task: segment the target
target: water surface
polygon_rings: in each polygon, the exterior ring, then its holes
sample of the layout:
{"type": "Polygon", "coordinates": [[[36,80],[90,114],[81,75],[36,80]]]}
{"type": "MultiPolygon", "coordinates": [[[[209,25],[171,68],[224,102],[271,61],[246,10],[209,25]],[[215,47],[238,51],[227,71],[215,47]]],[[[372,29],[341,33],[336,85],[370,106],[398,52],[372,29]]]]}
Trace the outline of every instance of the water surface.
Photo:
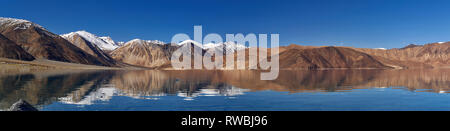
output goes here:
{"type": "Polygon", "coordinates": [[[57,71],[33,73],[0,74],[0,109],[4,110],[17,100],[23,99],[36,106],[41,110],[50,111],[98,111],[107,110],[130,111],[140,110],[173,111],[187,111],[191,110],[200,111],[284,111],[351,110],[450,110],[450,86],[450,69],[433,70],[357,70],[281,71],[278,79],[271,81],[260,81],[260,72],[256,71],[127,71],[57,71]]]}

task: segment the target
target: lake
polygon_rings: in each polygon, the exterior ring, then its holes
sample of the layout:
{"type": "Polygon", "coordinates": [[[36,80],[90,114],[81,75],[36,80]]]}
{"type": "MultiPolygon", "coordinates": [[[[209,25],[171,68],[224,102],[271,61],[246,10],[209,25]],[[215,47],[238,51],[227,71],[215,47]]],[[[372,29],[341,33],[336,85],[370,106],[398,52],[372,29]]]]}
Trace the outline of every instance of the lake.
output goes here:
{"type": "Polygon", "coordinates": [[[260,81],[260,72],[256,71],[157,71],[153,70],[143,71],[44,71],[32,73],[0,73],[0,110],[6,110],[15,102],[20,99],[24,99],[39,109],[45,111],[336,111],[411,110],[450,110],[450,73],[450,69],[443,69],[423,70],[419,69],[401,70],[376,70],[362,69],[360,70],[322,70],[312,71],[308,70],[280,71],[279,79],[271,81],[260,81]]]}

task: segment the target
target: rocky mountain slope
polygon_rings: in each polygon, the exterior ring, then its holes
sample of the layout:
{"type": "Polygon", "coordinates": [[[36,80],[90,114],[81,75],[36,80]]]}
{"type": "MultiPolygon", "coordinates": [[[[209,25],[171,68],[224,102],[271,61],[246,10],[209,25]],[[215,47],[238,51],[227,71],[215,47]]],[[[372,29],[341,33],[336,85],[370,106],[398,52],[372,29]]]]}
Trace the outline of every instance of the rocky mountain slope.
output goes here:
{"type": "Polygon", "coordinates": [[[29,61],[36,59],[33,56],[28,53],[23,49],[12,41],[0,34],[0,57],[8,58],[13,59],[29,61]]]}
{"type": "Polygon", "coordinates": [[[26,20],[7,18],[0,18],[0,33],[23,48],[28,53],[32,55],[36,58],[39,58],[52,60],[66,62],[94,65],[111,66],[107,63],[103,63],[95,57],[85,52],[58,35],[50,32],[41,26],[26,20]]]}

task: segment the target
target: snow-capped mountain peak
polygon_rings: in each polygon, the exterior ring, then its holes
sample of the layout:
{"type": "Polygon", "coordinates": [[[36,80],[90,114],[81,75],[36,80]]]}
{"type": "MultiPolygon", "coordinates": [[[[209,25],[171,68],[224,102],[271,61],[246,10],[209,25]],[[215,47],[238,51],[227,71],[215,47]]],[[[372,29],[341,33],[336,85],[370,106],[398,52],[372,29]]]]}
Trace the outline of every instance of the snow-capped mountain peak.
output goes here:
{"type": "Polygon", "coordinates": [[[148,40],[145,42],[156,44],[163,45],[167,43],[157,40],[148,40]]]}
{"type": "Polygon", "coordinates": [[[247,47],[244,45],[238,44],[234,42],[230,42],[218,43],[208,43],[203,45],[200,43],[193,40],[186,40],[178,44],[179,45],[189,44],[190,43],[203,49],[211,51],[215,51],[210,49],[217,49],[222,48],[224,51],[229,52],[234,52],[238,50],[246,49],[247,47]]]}
{"type": "Polygon", "coordinates": [[[49,36],[53,37],[57,37],[59,36],[50,32],[46,29],[40,25],[27,20],[12,18],[10,18],[0,17],[0,27],[11,27],[15,28],[12,30],[26,30],[31,28],[35,28],[43,30],[42,34],[43,33],[44,33],[49,36]]]}
{"type": "Polygon", "coordinates": [[[216,47],[220,46],[220,44],[210,43],[206,44],[205,44],[202,46],[206,49],[216,48],[216,47]]]}
{"type": "Polygon", "coordinates": [[[223,49],[223,51],[228,52],[234,52],[238,50],[246,49],[247,47],[244,45],[238,44],[234,42],[227,42],[223,43],[216,43],[218,44],[211,43],[205,44],[203,47],[209,51],[207,52],[215,51],[210,49],[223,49]]]}
{"type": "Polygon", "coordinates": [[[0,17],[0,26],[15,26],[17,27],[13,30],[26,29],[27,29],[31,27],[32,26],[33,26],[44,29],[43,27],[37,24],[31,22],[27,20],[11,18],[0,17]]]}
{"type": "Polygon", "coordinates": [[[67,34],[61,35],[62,37],[67,39],[68,38],[75,36],[73,35],[78,35],[80,36],[91,43],[97,45],[100,49],[105,50],[113,50],[119,47],[110,37],[98,37],[95,35],[86,31],[78,31],[76,32],[69,33],[67,34]]]}
{"type": "Polygon", "coordinates": [[[131,40],[125,43],[124,45],[133,44],[151,44],[164,45],[165,43],[161,41],[157,40],[146,40],[138,39],[135,39],[131,40]]]}
{"type": "Polygon", "coordinates": [[[121,41],[117,42],[116,41],[116,45],[118,45],[120,47],[125,45],[125,42],[121,41]]]}
{"type": "Polygon", "coordinates": [[[105,42],[109,44],[109,45],[113,45],[120,46],[118,45],[117,45],[115,41],[113,40],[112,39],[112,38],[108,36],[103,36],[105,37],[98,37],[101,39],[105,42]]]}
{"type": "Polygon", "coordinates": [[[186,40],[184,41],[179,43],[178,45],[192,44],[199,47],[204,49],[203,45],[200,43],[196,41],[192,40],[186,40]]]}
{"type": "Polygon", "coordinates": [[[234,49],[239,50],[247,48],[245,45],[240,44],[233,42],[226,42],[222,44],[226,46],[229,48],[236,48],[234,49]]]}
{"type": "Polygon", "coordinates": [[[128,42],[126,43],[143,43],[144,41],[140,39],[134,39],[132,40],[131,40],[128,42]]]}

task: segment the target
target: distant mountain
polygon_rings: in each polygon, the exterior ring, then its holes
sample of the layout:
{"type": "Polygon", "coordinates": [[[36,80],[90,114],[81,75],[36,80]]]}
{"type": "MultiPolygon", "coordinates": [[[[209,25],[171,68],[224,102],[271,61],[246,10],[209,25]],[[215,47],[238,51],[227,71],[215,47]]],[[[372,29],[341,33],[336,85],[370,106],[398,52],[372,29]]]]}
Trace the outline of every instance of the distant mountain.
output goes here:
{"type": "Polygon", "coordinates": [[[450,42],[440,42],[438,43],[434,43],[423,45],[409,45],[403,48],[397,49],[382,50],[376,49],[357,48],[355,49],[374,56],[385,58],[390,60],[408,62],[412,63],[405,66],[421,68],[425,65],[418,65],[413,63],[420,63],[426,64],[430,66],[437,67],[450,67],[450,42]]]}
{"type": "Polygon", "coordinates": [[[205,49],[202,44],[196,41],[192,40],[187,40],[183,41],[177,44],[180,46],[187,45],[185,44],[190,44],[194,46],[201,47],[199,48],[205,49]]]}
{"type": "Polygon", "coordinates": [[[0,34],[0,57],[8,58],[13,59],[29,61],[36,59],[33,56],[28,53],[18,45],[12,41],[0,34]]]}
{"type": "Polygon", "coordinates": [[[119,45],[114,42],[110,37],[98,37],[95,35],[86,31],[78,31],[76,32],[72,32],[67,34],[61,35],[64,38],[70,38],[74,36],[75,35],[77,35],[83,38],[87,41],[99,47],[101,50],[106,51],[111,51],[119,47],[119,45]]]}
{"type": "Polygon", "coordinates": [[[244,45],[238,44],[234,42],[227,42],[223,43],[213,44],[214,43],[204,44],[203,47],[205,49],[209,51],[207,52],[213,52],[217,50],[222,51],[225,53],[227,52],[229,53],[233,53],[239,50],[245,50],[247,47],[244,45]]]}
{"type": "Polygon", "coordinates": [[[108,54],[103,51],[95,44],[91,43],[91,41],[89,41],[84,37],[77,33],[72,33],[68,35],[63,35],[63,39],[64,38],[70,42],[84,51],[96,57],[103,63],[105,63],[109,65],[116,65],[116,64],[115,60],[108,55],[108,54]]]}
{"type": "Polygon", "coordinates": [[[85,52],[60,36],[50,32],[41,26],[26,20],[7,18],[0,17],[0,34],[4,35],[7,38],[14,42],[36,58],[40,58],[58,61],[75,63],[95,65],[110,66],[106,63],[103,63],[95,57],[85,52]]]}
{"type": "Polygon", "coordinates": [[[192,40],[185,40],[185,41],[178,43],[178,45],[182,45],[189,44],[194,45],[201,48],[201,49],[208,50],[210,51],[208,52],[215,51],[212,49],[221,49],[225,52],[235,52],[237,50],[242,50],[248,48],[244,45],[241,45],[234,42],[229,42],[219,43],[215,44],[215,43],[202,44],[196,41],[192,40]]]}
{"type": "Polygon", "coordinates": [[[385,65],[371,56],[362,52],[357,51],[349,48],[339,47],[320,47],[322,48],[299,49],[289,49],[280,53],[279,55],[280,61],[280,69],[308,69],[331,68],[392,68],[385,65]]]}
{"type": "Polygon", "coordinates": [[[288,46],[283,46],[279,47],[280,52],[282,52],[286,50],[293,49],[300,49],[298,50],[308,49],[321,48],[317,46],[305,46],[294,44],[292,44],[288,46]]]}
{"type": "Polygon", "coordinates": [[[163,42],[157,41],[149,41],[137,39],[135,39],[128,42],[123,46],[118,48],[110,53],[110,54],[115,60],[123,62],[128,64],[141,66],[146,67],[158,67],[166,65],[171,62],[170,61],[171,53],[176,50],[178,46],[169,44],[164,44],[163,42]]]}
{"type": "MultiPolygon", "coordinates": [[[[280,51],[279,55],[280,57],[280,69],[313,69],[336,68],[381,68],[385,69],[394,68],[409,68],[414,66],[424,68],[431,68],[423,63],[417,62],[397,60],[388,59],[383,57],[371,55],[359,49],[344,47],[335,47],[333,46],[327,47],[303,46],[292,44],[294,45],[278,47],[280,51]]],[[[234,52],[237,50],[244,49],[246,57],[245,61],[246,67],[249,65],[249,49],[244,46],[240,47],[236,47],[237,45],[233,43],[209,44],[203,45],[197,42],[190,40],[184,41],[177,44],[164,44],[136,39],[126,43],[123,47],[119,48],[111,53],[112,57],[115,59],[129,64],[154,68],[173,69],[171,66],[170,61],[171,56],[174,51],[187,44],[191,44],[192,48],[196,46],[202,49],[202,56],[212,53],[213,49],[218,49],[222,48],[226,51],[230,51],[234,52]]],[[[260,49],[260,51],[271,54],[270,47],[267,51],[260,49]]],[[[233,53],[235,60],[234,64],[237,65],[237,56],[233,53]]],[[[375,50],[384,51],[384,49],[372,49],[375,50]]],[[[226,59],[224,56],[224,67],[226,63],[226,59]]],[[[214,55],[211,59],[215,59],[214,55]]],[[[191,53],[192,57],[194,52],[191,53]]]]}
{"type": "Polygon", "coordinates": [[[405,49],[417,47],[420,47],[420,45],[410,44],[409,45],[402,48],[400,49],[405,49]]]}
{"type": "Polygon", "coordinates": [[[116,44],[120,47],[124,45],[125,45],[126,42],[121,42],[123,41],[119,42],[116,42],[116,44]]]}

